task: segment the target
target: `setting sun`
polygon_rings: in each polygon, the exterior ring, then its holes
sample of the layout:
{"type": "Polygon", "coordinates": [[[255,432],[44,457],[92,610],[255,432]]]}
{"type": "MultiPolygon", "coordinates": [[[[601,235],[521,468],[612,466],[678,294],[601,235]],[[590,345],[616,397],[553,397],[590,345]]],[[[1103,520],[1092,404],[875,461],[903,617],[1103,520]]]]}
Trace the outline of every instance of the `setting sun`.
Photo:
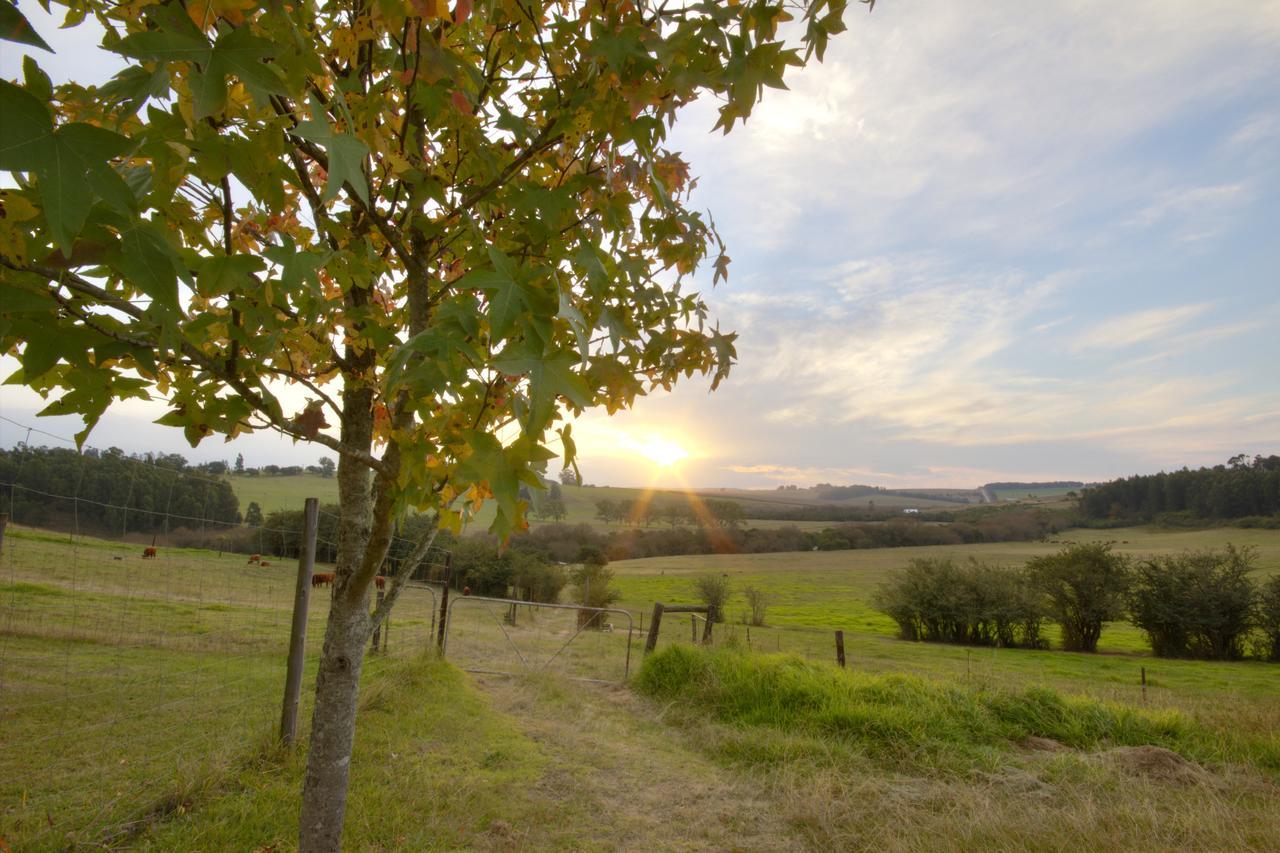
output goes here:
{"type": "Polygon", "coordinates": [[[652,436],[636,444],[636,451],[661,468],[669,468],[689,457],[689,452],[668,437],[652,436]]]}

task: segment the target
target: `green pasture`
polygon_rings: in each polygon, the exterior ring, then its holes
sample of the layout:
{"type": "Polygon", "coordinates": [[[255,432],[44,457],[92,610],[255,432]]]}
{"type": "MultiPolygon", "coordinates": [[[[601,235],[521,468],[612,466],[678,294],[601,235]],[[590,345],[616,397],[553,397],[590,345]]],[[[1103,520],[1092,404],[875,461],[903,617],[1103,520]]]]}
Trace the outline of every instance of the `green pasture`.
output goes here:
{"type": "Polygon", "coordinates": [[[1056,498],[1065,496],[1072,491],[1080,491],[1079,487],[1060,487],[1056,488],[991,489],[998,501],[1016,501],[1029,498],[1034,499],[1056,498]]]}
{"type": "MultiPolygon", "coordinates": [[[[162,547],[155,560],[143,560],[140,546],[10,526],[0,563],[0,835],[16,849],[55,849],[79,846],[247,849],[291,838],[302,761],[271,746],[278,721],[296,564],[248,565],[242,555],[162,547]]],[[[730,600],[730,622],[714,627],[715,645],[797,656],[827,666],[834,661],[833,628],[843,629],[848,668],[868,675],[911,676],[943,689],[1022,691],[1033,687],[1157,713],[1177,713],[1225,742],[1247,732],[1265,746],[1280,736],[1280,671],[1272,664],[1157,660],[1141,653],[1144,640],[1132,627],[1112,625],[1104,632],[1101,655],[903,643],[867,602],[872,590],[912,557],[944,554],[1013,563],[1061,547],[1053,543],[1006,543],[980,546],[666,558],[613,563],[634,631],[621,614],[608,614],[611,631],[579,630],[576,610],[455,599],[448,662],[475,671],[620,682],[629,654],[633,673],[640,663],[652,602],[692,602],[692,578],[710,572],[727,574],[736,589],[755,583],[771,597],[767,628],[742,625],[742,599],[730,600]]],[[[428,587],[411,587],[397,608],[388,637],[391,655],[371,658],[368,694],[363,700],[352,840],[356,847],[411,845],[424,838],[455,839],[458,846],[502,846],[504,837],[468,841],[504,823],[503,808],[531,821],[555,812],[561,787],[522,787],[543,772],[560,778],[559,764],[512,725],[560,725],[561,699],[519,699],[510,718],[481,709],[485,701],[451,667],[404,662],[430,648],[437,599],[428,587]],[[403,804],[384,787],[400,772],[421,787],[403,804]],[[441,732],[463,730],[469,713],[479,721],[458,747],[441,732]],[[407,756],[433,756],[430,768],[407,756]]],[[[1067,539],[1115,539],[1119,549],[1137,556],[1233,543],[1257,548],[1262,573],[1280,571],[1280,532],[1260,530],[1160,531],[1071,531],[1067,539]]],[[[617,747],[628,765],[663,749],[673,779],[692,757],[679,743],[654,746],[660,729],[608,704],[574,712],[613,720],[592,749],[609,749],[621,730],[629,740],[617,747]]],[[[592,836],[589,810],[570,810],[570,824],[521,836],[528,843],[579,846],[592,836]]],[[[303,722],[327,610],[327,589],[313,590],[308,622],[308,680],[303,689],[303,722]]],[[[668,614],[656,646],[689,646],[703,627],[687,615],[668,614]]],[[[578,753],[578,729],[563,732],[571,764],[598,760],[578,753]]]]}
{"type": "MultiPolygon", "coordinates": [[[[1224,528],[1169,532],[1136,527],[1106,531],[1073,530],[1050,542],[1013,542],[950,546],[755,554],[694,555],[641,559],[613,563],[623,606],[640,611],[657,601],[668,603],[696,603],[694,580],[703,574],[726,575],[737,594],[728,602],[729,619],[740,622],[748,608],[740,591],[750,586],[765,590],[769,598],[768,623],[781,627],[817,627],[886,635],[896,632],[893,622],[870,606],[873,592],[913,558],[948,556],[1016,566],[1033,557],[1054,552],[1068,541],[1115,541],[1117,551],[1139,558],[1151,555],[1177,553],[1185,549],[1221,547],[1228,543],[1257,549],[1260,578],[1280,570],[1280,531],[1224,528]]],[[[1141,652],[1146,650],[1145,638],[1130,625],[1112,625],[1102,634],[1102,651],[1141,652]]]]}

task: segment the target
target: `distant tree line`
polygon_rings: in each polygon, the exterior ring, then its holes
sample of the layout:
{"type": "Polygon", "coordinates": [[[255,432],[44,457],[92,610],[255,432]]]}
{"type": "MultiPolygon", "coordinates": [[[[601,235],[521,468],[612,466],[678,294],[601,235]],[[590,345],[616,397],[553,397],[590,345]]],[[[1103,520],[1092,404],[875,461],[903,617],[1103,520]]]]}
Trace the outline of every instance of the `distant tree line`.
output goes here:
{"type": "Polygon", "coordinates": [[[233,471],[237,476],[254,477],[300,476],[306,474],[326,477],[334,477],[336,470],[336,465],[332,458],[326,457],[321,457],[317,464],[304,466],[298,465],[283,466],[274,464],[269,464],[254,468],[245,466],[243,454],[238,454],[235,461],[233,471]]]}
{"type": "Polygon", "coordinates": [[[1079,500],[1079,508],[1082,518],[1095,523],[1127,524],[1136,521],[1161,521],[1169,523],[1222,520],[1248,520],[1248,526],[1280,527],[1280,456],[1256,456],[1250,459],[1242,454],[1231,458],[1226,464],[1213,467],[1133,476],[1085,488],[1079,500]]]}
{"type": "Polygon", "coordinates": [[[1145,633],[1155,656],[1236,661],[1250,652],[1264,660],[1280,661],[1280,575],[1259,584],[1249,577],[1257,561],[1251,549],[1202,550],[1154,557],[1136,563],[1112,550],[1111,543],[1071,544],[1055,554],[1040,556],[1015,569],[975,562],[959,565],[950,559],[916,559],[874,595],[874,605],[896,622],[903,639],[978,645],[1046,648],[1040,629],[1045,620],[1059,624],[1063,649],[1094,653],[1106,623],[1127,618],[1145,633]]]}
{"type": "Polygon", "coordinates": [[[59,529],[78,527],[81,531],[115,535],[164,532],[178,528],[194,528],[210,522],[216,526],[240,524],[238,501],[229,483],[217,475],[219,463],[191,466],[181,454],[127,454],[119,448],[76,450],[21,445],[11,450],[0,450],[0,510],[10,512],[15,523],[59,529]],[[50,495],[75,498],[79,500],[56,500],[50,495]]]}

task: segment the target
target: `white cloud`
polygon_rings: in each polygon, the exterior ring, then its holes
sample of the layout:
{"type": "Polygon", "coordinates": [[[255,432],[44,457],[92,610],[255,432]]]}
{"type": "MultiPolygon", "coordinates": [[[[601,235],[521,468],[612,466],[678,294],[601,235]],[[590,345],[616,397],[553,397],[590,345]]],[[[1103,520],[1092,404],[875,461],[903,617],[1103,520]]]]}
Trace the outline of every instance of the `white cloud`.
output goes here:
{"type": "Polygon", "coordinates": [[[1122,349],[1136,344],[1164,339],[1212,307],[1211,302],[1143,310],[1104,320],[1073,341],[1072,349],[1077,352],[1090,349],[1122,349]]]}
{"type": "Polygon", "coordinates": [[[1134,0],[1119,10],[1113,3],[1092,3],[884,4],[869,15],[849,14],[849,31],[833,40],[827,60],[789,78],[790,92],[770,92],[746,126],[726,139],[701,134],[712,122],[712,104],[699,104],[676,138],[702,174],[702,197],[713,196],[729,231],[753,240],[766,233],[772,243],[837,238],[862,248],[898,239],[904,230],[925,227],[942,237],[990,240],[1001,245],[1063,244],[1062,225],[1090,215],[1114,216],[1118,205],[1152,206],[1152,199],[1170,188],[1167,174],[1141,160],[1116,161],[1108,153],[1159,129],[1180,113],[1197,104],[1219,103],[1245,88],[1280,75],[1280,2],[1237,2],[1211,7],[1189,0],[1134,0]],[[802,199],[808,217],[772,216],[783,199],[802,199]]]}

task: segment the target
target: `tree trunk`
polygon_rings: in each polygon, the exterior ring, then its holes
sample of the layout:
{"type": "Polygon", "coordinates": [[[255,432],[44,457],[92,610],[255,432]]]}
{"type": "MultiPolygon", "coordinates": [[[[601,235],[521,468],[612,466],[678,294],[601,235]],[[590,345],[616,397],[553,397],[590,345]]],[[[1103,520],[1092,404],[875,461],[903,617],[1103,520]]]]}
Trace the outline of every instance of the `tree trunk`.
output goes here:
{"type": "Polygon", "coordinates": [[[340,851],[347,793],[349,768],[355,727],[355,716],[360,676],[368,632],[368,602],[335,595],[329,615],[323,652],[318,675],[300,822],[300,851],[340,851]]]}
{"type": "MultiPolygon", "coordinates": [[[[335,578],[316,688],[299,831],[299,851],[323,853],[340,850],[360,676],[368,633],[369,579],[360,578],[368,551],[374,520],[369,468],[347,456],[340,456],[338,470],[340,520],[335,578]]],[[[343,418],[341,426],[343,444],[366,450],[372,446],[372,391],[348,378],[342,396],[343,418]]]]}

